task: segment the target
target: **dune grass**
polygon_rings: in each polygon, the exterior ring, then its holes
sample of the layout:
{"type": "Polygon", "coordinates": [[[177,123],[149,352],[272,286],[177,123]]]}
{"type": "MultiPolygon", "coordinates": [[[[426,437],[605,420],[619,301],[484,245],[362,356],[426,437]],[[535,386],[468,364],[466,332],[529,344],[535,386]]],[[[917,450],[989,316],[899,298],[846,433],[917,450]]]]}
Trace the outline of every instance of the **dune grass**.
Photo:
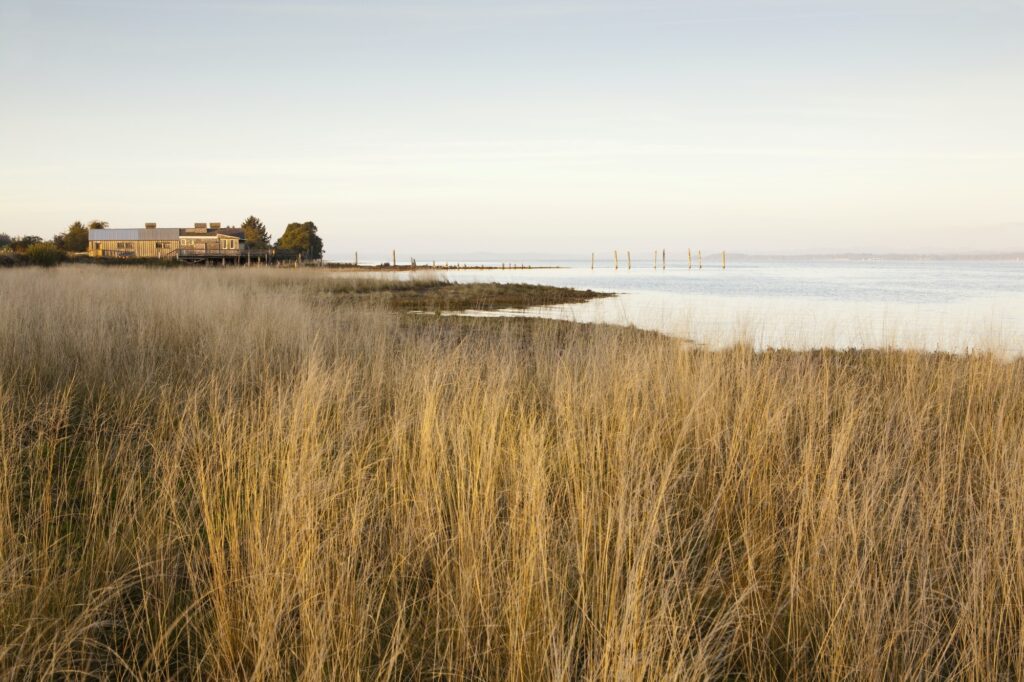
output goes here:
{"type": "Polygon", "coordinates": [[[0,678],[505,679],[903,679],[1021,677],[1024,664],[1024,364],[982,355],[968,357],[891,351],[757,354],[742,346],[714,352],[634,330],[530,321],[424,319],[321,293],[303,274],[225,270],[64,268],[0,271],[0,678]]]}

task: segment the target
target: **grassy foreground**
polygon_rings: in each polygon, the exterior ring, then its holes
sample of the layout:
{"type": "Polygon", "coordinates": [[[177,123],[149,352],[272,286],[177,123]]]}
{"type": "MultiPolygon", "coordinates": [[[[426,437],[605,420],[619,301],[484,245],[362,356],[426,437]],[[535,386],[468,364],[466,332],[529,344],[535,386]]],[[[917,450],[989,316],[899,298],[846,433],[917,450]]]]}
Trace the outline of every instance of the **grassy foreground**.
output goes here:
{"type": "MultiPolygon", "coordinates": [[[[329,294],[316,273],[199,269],[148,270],[70,267],[0,271],[0,678],[513,679],[822,678],[897,679],[1021,677],[1024,667],[1024,365],[995,359],[895,352],[755,353],[744,347],[715,352],[631,330],[519,320],[447,320],[405,315],[357,298],[329,294]]],[[[389,279],[346,280],[351,293],[400,286],[389,279]]]]}

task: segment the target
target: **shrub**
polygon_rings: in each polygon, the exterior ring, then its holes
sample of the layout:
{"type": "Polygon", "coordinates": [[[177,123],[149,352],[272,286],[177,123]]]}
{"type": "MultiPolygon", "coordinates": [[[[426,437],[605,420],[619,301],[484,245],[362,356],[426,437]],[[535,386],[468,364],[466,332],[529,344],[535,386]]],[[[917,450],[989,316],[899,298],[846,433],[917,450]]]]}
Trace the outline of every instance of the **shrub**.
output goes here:
{"type": "Polygon", "coordinates": [[[11,267],[24,264],[24,256],[9,250],[0,251],[0,267],[11,267]]]}
{"type": "Polygon", "coordinates": [[[64,254],[59,248],[52,244],[46,243],[37,243],[29,246],[25,252],[25,256],[30,264],[46,267],[52,266],[57,264],[63,260],[64,254]]]}

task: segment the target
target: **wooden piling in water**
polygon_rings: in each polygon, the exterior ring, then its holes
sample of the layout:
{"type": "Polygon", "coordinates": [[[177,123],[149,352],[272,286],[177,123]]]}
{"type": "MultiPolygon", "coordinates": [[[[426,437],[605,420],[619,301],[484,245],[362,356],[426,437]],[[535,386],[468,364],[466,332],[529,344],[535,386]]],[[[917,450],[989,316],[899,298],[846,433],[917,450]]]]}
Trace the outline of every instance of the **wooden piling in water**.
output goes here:
{"type": "Polygon", "coordinates": [[[692,253],[690,248],[687,249],[687,254],[688,270],[693,268],[692,267],[692,253]]]}
{"type": "Polygon", "coordinates": [[[726,255],[724,249],[722,252],[722,269],[725,270],[726,266],[726,255]]]}
{"type": "Polygon", "coordinates": [[[592,252],[591,263],[591,270],[595,270],[595,254],[596,253],[592,252]]]}
{"type": "Polygon", "coordinates": [[[657,262],[658,258],[657,257],[658,255],[657,250],[654,250],[653,267],[656,271],[657,269],[657,262]]]}
{"type": "Polygon", "coordinates": [[[618,268],[618,254],[616,249],[613,253],[614,257],[614,269],[617,270],[618,268]]]}
{"type": "Polygon", "coordinates": [[[698,251],[698,269],[702,269],[702,253],[700,249],[698,251]]]}
{"type": "Polygon", "coordinates": [[[392,263],[393,267],[398,265],[397,264],[396,252],[393,248],[392,253],[392,263]]]}
{"type": "Polygon", "coordinates": [[[627,250],[627,269],[631,271],[631,252],[627,250]]]}
{"type": "Polygon", "coordinates": [[[662,254],[661,252],[662,258],[662,270],[666,270],[666,253],[665,249],[662,249],[662,254]]]}

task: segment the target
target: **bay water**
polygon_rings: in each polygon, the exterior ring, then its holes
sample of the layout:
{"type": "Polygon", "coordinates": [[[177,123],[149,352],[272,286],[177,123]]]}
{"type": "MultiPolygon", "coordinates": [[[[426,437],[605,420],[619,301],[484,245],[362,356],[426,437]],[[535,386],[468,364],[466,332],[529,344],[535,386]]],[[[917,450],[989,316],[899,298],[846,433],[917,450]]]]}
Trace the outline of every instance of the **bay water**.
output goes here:
{"type": "Polygon", "coordinates": [[[684,263],[669,263],[667,268],[639,267],[635,261],[631,270],[621,261],[618,270],[604,263],[593,269],[586,262],[563,268],[449,271],[446,276],[453,281],[523,282],[613,292],[619,295],[583,303],[473,314],[485,315],[524,315],[581,322],[628,325],[673,335],[716,347],[745,342],[759,348],[844,348],[891,347],[958,352],[987,351],[1013,355],[1024,353],[1024,262],[1011,260],[800,259],[763,259],[729,262],[723,270],[720,261],[690,268],[684,263]]]}

